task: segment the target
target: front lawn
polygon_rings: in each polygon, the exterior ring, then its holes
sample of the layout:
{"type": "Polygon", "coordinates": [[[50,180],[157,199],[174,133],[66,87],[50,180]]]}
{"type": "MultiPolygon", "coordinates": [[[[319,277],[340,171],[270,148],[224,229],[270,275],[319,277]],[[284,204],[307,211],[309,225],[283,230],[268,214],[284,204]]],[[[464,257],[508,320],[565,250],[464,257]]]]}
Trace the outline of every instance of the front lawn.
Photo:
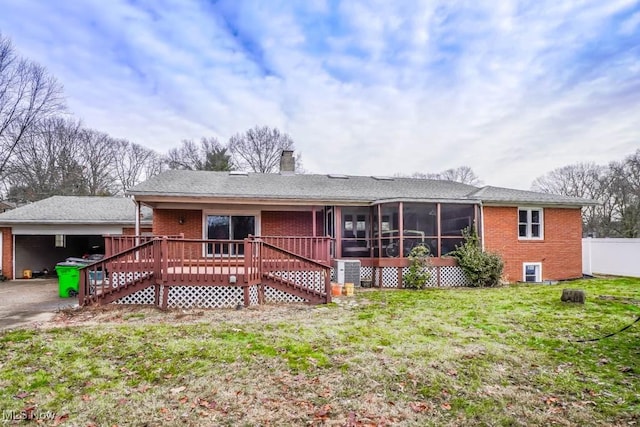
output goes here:
{"type": "Polygon", "coordinates": [[[4,419],[29,415],[51,425],[347,425],[618,425],[640,424],[640,323],[617,335],[600,341],[581,343],[571,341],[602,336],[626,326],[640,316],[640,279],[619,278],[580,281],[556,285],[513,286],[494,289],[431,289],[424,291],[365,291],[327,306],[270,306],[241,310],[167,311],[114,306],[60,314],[52,327],[0,332],[0,405],[4,419]],[[560,303],[562,287],[586,289],[587,305],[560,303]]]}

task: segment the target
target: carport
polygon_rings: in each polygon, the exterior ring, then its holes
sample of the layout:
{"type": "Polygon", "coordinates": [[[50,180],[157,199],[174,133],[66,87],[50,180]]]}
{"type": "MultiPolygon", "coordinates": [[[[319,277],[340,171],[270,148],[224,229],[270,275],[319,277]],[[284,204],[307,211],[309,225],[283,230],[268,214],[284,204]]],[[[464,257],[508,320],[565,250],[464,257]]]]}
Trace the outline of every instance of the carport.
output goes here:
{"type": "MultiPolygon", "coordinates": [[[[81,257],[85,255],[104,252],[104,235],[133,234],[136,220],[135,202],[128,198],[120,197],[99,197],[55,196],[0,214],[0,256],[3,274],[9,278],[22,278],[26,269],[38,275],[46,271],[53,275],[55,265],[69,257],[81,257]]],[[[151,232],[151,210],[143,210],[141,222],[144,231],[151,232]]]]}

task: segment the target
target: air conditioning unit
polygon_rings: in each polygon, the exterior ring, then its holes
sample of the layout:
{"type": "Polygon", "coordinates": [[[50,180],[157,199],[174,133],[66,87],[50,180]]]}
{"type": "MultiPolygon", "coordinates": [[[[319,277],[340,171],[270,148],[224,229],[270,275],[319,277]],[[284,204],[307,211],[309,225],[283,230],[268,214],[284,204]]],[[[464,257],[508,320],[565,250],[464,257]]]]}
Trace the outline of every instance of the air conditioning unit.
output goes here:
{"type": "Polygon", "coordinates": [[[360,260],[347,260],[335,259],[334,262],[334,267],[336,282],[344,284],[345,283],[352,283],[356,286],[361,286],[360,270],[361,264],[360,260]]]}

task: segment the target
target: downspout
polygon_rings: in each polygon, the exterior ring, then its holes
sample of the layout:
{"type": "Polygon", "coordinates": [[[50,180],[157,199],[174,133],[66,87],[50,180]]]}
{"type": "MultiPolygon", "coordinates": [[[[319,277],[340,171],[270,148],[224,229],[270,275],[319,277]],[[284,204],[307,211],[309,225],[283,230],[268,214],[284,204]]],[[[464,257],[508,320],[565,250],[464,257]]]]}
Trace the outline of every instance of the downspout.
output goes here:
{"type": "Polygon", "coordinates": [[[481,241],[481,246],[483,253],[485,250],[485,232],[484,217],[484,213],[482,201],[479,202],[480,210],[480,215],[481,235],[480,237],[481,241]]]}
{"type": "Polygon", "coordinates": [[[13,232],[13,227],[12,230],[12,253],[13,251],[12,258],[12,279],[16,279],[16,236],[13,232]]]}

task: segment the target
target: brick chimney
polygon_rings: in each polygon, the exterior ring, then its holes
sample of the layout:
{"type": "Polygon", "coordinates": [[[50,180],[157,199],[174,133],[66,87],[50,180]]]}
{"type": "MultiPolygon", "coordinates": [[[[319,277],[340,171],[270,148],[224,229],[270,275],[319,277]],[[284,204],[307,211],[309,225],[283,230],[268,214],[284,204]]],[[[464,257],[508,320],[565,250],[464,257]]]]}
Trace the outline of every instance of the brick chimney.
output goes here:
{"type": "Polygon", "coordinates": [[[295,174],[295,160],[293,156],[293,150],[283,150],[281,154],[280,165],[280,174],[295,174]]]}

